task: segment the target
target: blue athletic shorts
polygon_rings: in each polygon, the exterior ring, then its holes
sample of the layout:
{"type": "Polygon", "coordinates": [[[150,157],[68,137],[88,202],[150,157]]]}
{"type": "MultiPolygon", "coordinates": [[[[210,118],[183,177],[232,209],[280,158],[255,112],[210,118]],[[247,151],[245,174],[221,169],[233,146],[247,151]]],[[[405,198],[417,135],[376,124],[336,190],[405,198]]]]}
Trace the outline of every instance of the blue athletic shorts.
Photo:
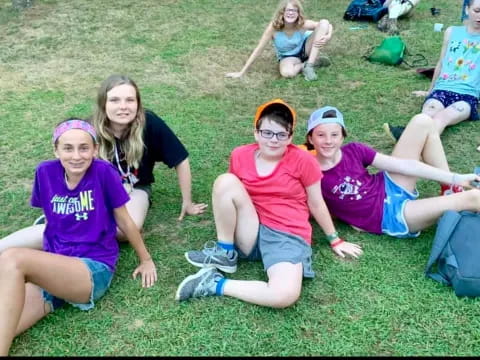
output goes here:
{"type": "Polygon", "coordinates": [[[256,242],[250,254],[244,254],[240,249],[236,248],[240,258],[251,261],[262,260],[265,272],[270,267],[281,262],[289,262],[293,264],[303,263],[303,276],[306,278],[313,278],[315,274],[312,268],[312,259],[311,261],[312,251],[310,245],[306,243],[304,239],[299,236],[292,234],[272,229],[264,225],[260,224],[256,242]]]}
{"type": "Polygon", "coordinates": [[[393,181],[387,172],[384,172],[385,184],[385,190],[386,196],[384,201],[382,223],[382,233],[399,238],[410,238],[419,236],[421,232],[410,233],[404,215],[404,209],[407,202],[415,199],[419,196],[418,192],[411,193],[393,181]]]}
{"type": "Polygon", "coordinates": [[[473,96],[444,90],[435,90],[428,95],[425,100],[424,105],[427,100],[432,98],[440,101],[445,108],[456,102],[461,101],[467,102],[471,108],[469,119],[474,121],[479,120],[479,115],[477,109],[478,103],[478,99],[473,96]]]}
{"type": "Polygon", "coordinates": [[[52,312],[65,304],[66,302],[82,310],[91,310],[94,306],[94,302],[103,296],[109,287],[114,274],[106,264],[87,258],[78,258],[87,265],[91,275],[92,289],[89,302],[84,304],[74,303],[57,297],[42,289],[42,294],[45,302],[49,304],[52,312]]]}

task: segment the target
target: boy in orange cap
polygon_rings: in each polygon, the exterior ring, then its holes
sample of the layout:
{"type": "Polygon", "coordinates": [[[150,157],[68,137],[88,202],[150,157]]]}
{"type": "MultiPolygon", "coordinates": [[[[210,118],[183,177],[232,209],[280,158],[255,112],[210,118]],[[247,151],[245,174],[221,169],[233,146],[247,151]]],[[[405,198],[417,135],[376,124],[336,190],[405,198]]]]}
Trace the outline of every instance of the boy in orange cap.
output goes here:
{"type": "Polygon", "coordinates": [[[356,258],[363,252],[358,245],[346,242],[339,238],[327,209],[320,190],[321,171],[314,157],[292,144],[292,136],[296,120],[295,111],[281,99],[276,99],[259,106],[254,119],[254,135],[256,143],[240,146],[233,150],[230,160],[229,172],[218,177],[213,186],[213,208],[218,240],[207,243],[202,251],[190,251],[184,254],[188,262],[202,269],[184,279],[177,289],[176,299],[181,301],[194,297],[214,295],[226,295],[259,305],[282,308],[295,304],[300,295],[303,277],[314,277],[312,264],[310,212],[325,233],[334,252],[340,256],[350,255],[356,258]],[[250,260],[262,260],[269,281],[246,281],[226,279],[219,271],[232,273],[236,271],[238,257],[250,260]]]}

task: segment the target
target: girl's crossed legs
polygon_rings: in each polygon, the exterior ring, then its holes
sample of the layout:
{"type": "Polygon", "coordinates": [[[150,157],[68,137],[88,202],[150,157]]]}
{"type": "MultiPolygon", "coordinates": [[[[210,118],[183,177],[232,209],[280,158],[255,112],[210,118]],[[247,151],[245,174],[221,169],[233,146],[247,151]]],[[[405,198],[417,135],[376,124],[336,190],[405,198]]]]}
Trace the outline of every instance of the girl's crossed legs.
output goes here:
{"type": "MultiPolygon", "coordinates": [[[[425,115],[420,114],[413,117],[393,150],[392,155],[396,157],[420,160],[430,165],[444,170],[449,171],[448,165],[444,151],[437,128],[437,120],[425,115]]],[[[475,189],[471,190],[449,195],[416,200],[411,200],[406,203],[404,210],[404,215],[410,232],[414,233],[434,224],[439,217],[447,210],[459,211],[463,210],[480,211],[480,190],[475,189]]],[[[392,173],[390,175],[395,182],[410,192],[414,191],[417,179],[413,177],[392,173]]]]}

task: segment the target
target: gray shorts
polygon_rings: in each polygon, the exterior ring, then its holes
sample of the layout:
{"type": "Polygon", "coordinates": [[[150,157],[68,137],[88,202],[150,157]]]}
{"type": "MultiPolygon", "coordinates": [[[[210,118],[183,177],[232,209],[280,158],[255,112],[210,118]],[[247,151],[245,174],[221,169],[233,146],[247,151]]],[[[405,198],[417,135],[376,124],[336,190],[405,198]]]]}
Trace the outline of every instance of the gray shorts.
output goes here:
{"type": "Polygon", "coordinates": [[[299,236],[272,229],[264,225],[260,224],[256,242],[250,254],[244,254],[240,249],[236,248],[240,258],[251,261],[262,260],[265,272],[271,266],[281,262],[289,262],[293,264],[302,263],[303,267],[303,276],[306,278],[313,278],[315,274],[312,268],[312,251],[310,246],[299,236]]]}

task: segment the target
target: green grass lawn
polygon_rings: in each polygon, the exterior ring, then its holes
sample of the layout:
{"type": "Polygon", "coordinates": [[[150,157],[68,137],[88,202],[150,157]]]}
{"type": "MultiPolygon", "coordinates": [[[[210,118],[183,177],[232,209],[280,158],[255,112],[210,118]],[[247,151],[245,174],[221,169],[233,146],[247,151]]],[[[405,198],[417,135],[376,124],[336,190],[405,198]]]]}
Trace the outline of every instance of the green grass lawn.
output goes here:
{"type": "MultiPolygon", "coordinates": [[[[312,111],[324,105],[335,105],[345,114],[349,141],[363,141],[388,154],[393,145],[380,128],[384,121],[403,125],[421,109],[422,99],[410,96],[412,90],[427,90],[430,82],[406,67],[391,67],[368,63],[361,57],[386,36],[370,23],[367,29],[351,30],[357,24],[341,19],[350,0],[305,0],[307,18],[328,18],[334,26],[334,36],[327,49],[334,65],[318,70],[319,82],[306,83],[302,76],[289,80],[280,78],[272,48],[268,47],[242,80],[225,79],[225,72],[239,71],[258,41],[277,4],[276,0],[145,0],[139,1],[37,0],[35,6],[19,14],[11,9],[11,0],[0,0],[0,199],[0,237],[28,225],[39,215],[39,210],[28,207],[35,164],[54,156],[50,142],[52,127],[65,117],[91,115],[98,85],[111,73],[126,73],[140,86],[144,104],[164,118],[188,148],[192,167],[194,201],[210,203],[210,208],[204,215],[177,222],[181,199],[175,172],[161,165],[156,166],[153,203],[144,227],[144,239],[157,264],[160,279],[154,288],[146,290],[130,277],[137,262],[133,249],[123,244],[117,272],[110,289],[93,310],[85,313],[66,305],[14,340],[10,353],[17,356],[156,355],[200,356],[241,355],[286,356],[290,355],[365,356],[478,355],[480,344],[480,312],[478,300],[455,297],[452,289],[426,279],[423,274],[436,228],[427,229],[418,239],[403,240],[360,233],[341,223],[336,224],[342,236],[363,246],[365,253],[359,261],[343,261],[333,256],[318,226],[314,225],[314,280],[305,280],[301,298],[293,307],[283,310],[266,309],[230,298],[206,298],[178,304],[173,300],[176,288],[183,278],[197,270],[185,261],[184,251],[200,247],[216,235],[210,199],[213,180],[227,169],[229,152],[236,146],[253,141],[252,121],[256,106],[277,96],[286,100],[299,112],[299,122],[294,142],[303,143],[306,120],[312,111]]],[[[462,0],[422,0],[412,17],[400,21],[401,34],[411,53],[423,53],[432,67],[437,62],[444,33],[433,32],[433,24],[458,25],[462,0]],[[432,17],[431,7],[441,8],[441,15],[432,17]]],[[[480,162],[475,149],[479,142],[478,124],[466,122],[446,130],[442,137],[453,172],[471,172],[480,162]]],[[[267,279],[260,263],[241,263],[233,279],[267,279]]],[[[418,187],[423,197],[437,195],[439,184],[420,180],[418,187]]]]}

